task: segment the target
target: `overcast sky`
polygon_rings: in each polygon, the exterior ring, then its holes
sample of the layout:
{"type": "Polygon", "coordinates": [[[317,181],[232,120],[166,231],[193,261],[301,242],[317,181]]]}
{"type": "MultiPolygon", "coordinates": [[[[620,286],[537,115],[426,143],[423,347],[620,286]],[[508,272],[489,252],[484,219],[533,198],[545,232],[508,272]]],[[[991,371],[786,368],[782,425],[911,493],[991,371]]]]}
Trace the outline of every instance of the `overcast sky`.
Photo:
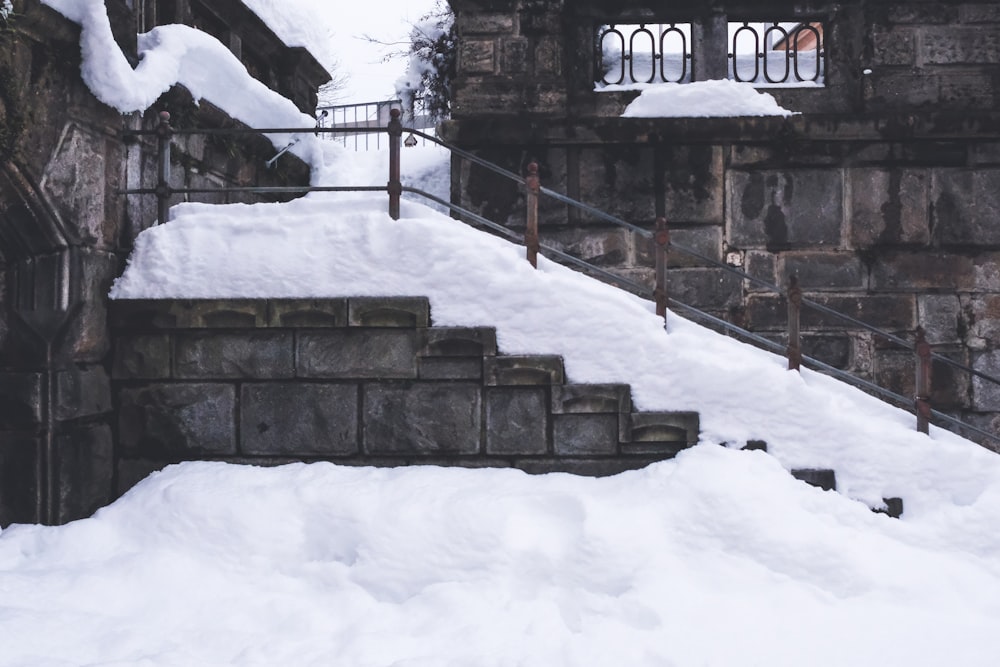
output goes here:
{"type": "Polygon", "coordinates": [[[339,103],[366,102],[394,97],[394,82],[405,71],[405,61],[398,58],[387,63],[381,62],[390,52],[404,49],[412,24],[434,7],[434,0],[363,0],[352,2],[321,0],[246,0],[246,4],[263,16],[286,42],[295,45],[305,45],[327,66],[335,65],[338,73],[346,74],[348,79],[339,103]],[[387,43],[397,43],[395,47],[374,44],[365,39],[365,34],[387,43]]]}

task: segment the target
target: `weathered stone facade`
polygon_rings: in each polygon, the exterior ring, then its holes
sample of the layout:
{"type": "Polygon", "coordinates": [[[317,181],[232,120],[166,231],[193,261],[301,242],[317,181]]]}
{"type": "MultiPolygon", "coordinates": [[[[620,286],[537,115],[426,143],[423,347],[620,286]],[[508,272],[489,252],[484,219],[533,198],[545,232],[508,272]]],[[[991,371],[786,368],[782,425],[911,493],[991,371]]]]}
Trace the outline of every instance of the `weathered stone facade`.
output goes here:
{"type": "MultiPolygon", "coordinates": [[[[460,43],[452,120],[442,128],[446,139],[521,173],[531,159],[540,162],[543,184],[651,230],[656,216],[666,216],[675,242],[780,286],[797,273],[808,297],[909,339],[921,325],[937,352],[997,378],[1000,373],[1000,12],[994,2],[717,0],[700,3],[582,0],[575,2],[511,0],[452,0],[460,43]],[[743,21],[822,21],[826,53],[824,86],[766,89],[784,106],[803,113],[787,118],[620,118],[623,108],[638,92],[596,92],[595,34],[602,23],[691,23],[694,80],[725,76],[725,24],[743,21]]],[[[673,297],[780,341],[785,324],[785,300],[717,268],[675,253],[668,279],[673,297]]],[[[808,313],[803,322],[805,352],[908,396],[913,394],[912,356],[877,337],[808,313]]],[[[541,240],[633,278],[651,282],[653,260],[648,241],[548,201],[542,207],[541,240]]],[[[1000,392],[995,384],[936,365],[934,405],[989,431],[1000,432],[1000,392]]],[[[457,160],[453,164],[453,200],[514,227],[523,226],[523,199],[515,185],[457,160]]]]}
{"type": "Polygon", "coordinates": [[[633,412],[628,385],[572,384],[566,379],[561,358],[554,356],[506,356],[497,350],[496,331],[486,328],[433,327],[426,298],[381,298],[118,301],[111,304],[115,346],[111,386],[118,411],[119,454],[116,487],[120,494],[151,471],[178,460],[207,459],[268,465],[300,460],[330,460],[347,465],[401,465],[417,463],[442,465],[516,467],[531,472],[566,471],[584,474],[610,474],[669,458],[699,440],[697,413],[633,412]]]}
{"type": "MultiPolygon", "coordinates": [[[[124,141],[122,130],[154,127],[160,110],[171,111],[177,125],[209,127],[234,122],[205,103],[196,108],[187,92],[177,87],[166,94],[149,114],[123,116],[98,101],[80,79],[80,28],[36,0],[14,0],[14,12],[0,27],[0,380],[0,526],[15,522],[62,522],[87,515],[113,497],[116,422],[109,370],[111,342],[107,318],[109,286],[122,269],[135,235],[155,222],[156,199],[121,196],[119,190],[156,185],[155,147],[146,141],[124,141]]],[[[291,157],[282,159],[280,174],[264,169],[263,162],[275,153],[267,140],[210,142],[192,138],[175,142],[172,186],[308,184],[308,168],[291,157]]],[[[329,77],[315,61],[285,47],[244,7],[242,25],[264,54],[286,50],[291,82],[304,109],[315,103],[315,87],[329,77]],[[310,81],[311,94],[303,94],[304,81],[310,81]]],[[[110,0],[106,3],[118,43],[133,63],[136,59],[136,32],[149,26],[153,9],[168,5],[186,11],[200,3],[110,0]]],[[[236,2],[212,7],[236,11],[236,2]]]]}

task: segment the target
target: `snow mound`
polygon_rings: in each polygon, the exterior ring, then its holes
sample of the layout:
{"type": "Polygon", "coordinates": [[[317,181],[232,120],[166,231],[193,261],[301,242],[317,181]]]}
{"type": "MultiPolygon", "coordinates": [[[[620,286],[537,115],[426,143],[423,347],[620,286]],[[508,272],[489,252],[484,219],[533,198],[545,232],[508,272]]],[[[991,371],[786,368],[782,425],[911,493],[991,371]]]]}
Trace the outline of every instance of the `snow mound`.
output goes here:
{"type": "Polygon", "coordinates": [[[769,455],[704,445],[646,469],[599,480],[560,474],[532,477],[514,470],[471,470],[424,467],[381,469],[298,464],[271,469],[189,462],[155,474],[95,517],[60,528],[20,526],[4,531],[0,540],[0,665],[193,664],[572,666],[740,665],[750,656],[762,664],[830,666],[933,665],[992,666],[995,662],[995,628],[1000,619],[1000,566],[988,550],[967,551],[934,538],[930,530],[873,514],[861,505],[793,480],[769,455]]]}
{"type": "MultiPolygon", "coordinates": [[[[141,60],[134,70],[114,40],[105,4],[100,0],[42,0],[46,4],[81,26],[81,75],[88,88],[100,101],[122,113],[141,112],[151,107],[161,95],[177,84],[184,86],[197,101],[205,99],[250,127],[315,127],[315,119],[303,113],[290,101],[251,76],[243,65],[225,46],[212,36],[188,26],[174,24],[161,26],[139,36],[138,49],[141,60]]],[[[311,133],[300,135],[274,135],[269,138],[277,149],[298,140],[292,151],[311,165],[318,165],[322,159],[317,137],[311,133]]]]}
{"type": "MultiPolygon", "coordinates": [[[[758,91],[752,84],[727,80],[711,80],[687,83],[661,83],[642,86],[640,96],[631,102],[622,113],[622,117],[643,118],[692,117],[792,116],[794,112],[782,108],[771,94],[758,91]]],[[[613,90],[616,86],[607,86],[602,90],[613,90]]]]}

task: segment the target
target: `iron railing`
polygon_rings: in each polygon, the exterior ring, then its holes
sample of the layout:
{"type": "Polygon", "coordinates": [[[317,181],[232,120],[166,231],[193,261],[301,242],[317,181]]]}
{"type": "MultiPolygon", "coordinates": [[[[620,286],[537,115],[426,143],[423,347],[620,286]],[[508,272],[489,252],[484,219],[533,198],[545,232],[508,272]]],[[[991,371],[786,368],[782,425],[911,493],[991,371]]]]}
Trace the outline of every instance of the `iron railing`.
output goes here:
{"type": "Polygon", "coordinates": [[[435,127],[436,123],[424,108],[421,99],[417,98],[414,103],[412,112],[405,109],[402,101],[398,99],[364,103],[321,106],[316,109],[317,127],[333,131],[322,134],[323,138],[333,140],[356,151],[381,149],[386,127],[390,119],[391,109],[399,109],[408,127],[424,130],[435,127]]]}
{"type": "Polygon", "coordinates": [[[799,84],[804,83],[823,84],[825,69],[825,55],[823,25],[818,22],[787,24],[776,22],[769,24],[743,22],[730,25],[731,39],[728,57],[730,61],[729,77],[737,81],[764,84],[799,84]]]}
{"type": "MultiPolygon", "coordinates": [[[[679,23],[618,25],[613,24],[601,26],[596,33],[596,60],[595,69],[597,81],[606,85],[662,83],[685,83],[694,80],[695,57],[713,59],[710,53],[715,49],[721,58],[724,53],[728,56],[728,73],[718,72],[715,76],[761,85],[821,85],[825,80],[826,58],[823,23],[817,21],[805,22],[744,22],[728,22],[727,42],[694,44],[693,23],[679,23]]],[[[704,71],[697,77],[706,78],[704,71]]]]}
{"type": "Polygon", "coordinates": [[[691,47],[690,24],[671,24],[648,25],[644,24],[620,26],[615,24],[603,26],[598,33],[598,61],[596,70],[600,75],[600,81],[605,84],[670,82],[678,83],[690,81],[693,67],[691,47]]]}
{"type": "Polygon", "coordinates": [[[122,194],[156,194],[161,222],[165,220],[168,200],[174,194],[203,193],[228,193],[295,194],[311,192],[387,192],[389,217],[399,220],[401,194],[410,193],[436,203],[460,217],[525,245],[527,260],[535,266],[539,252],[654,302],[657,315],[667,319],[667,306],[772,352],[787,356],[789,369],[799,370],[800,364],[821,371],[902,407],[913,409],[917,417],[917,428],[926,434],[932,418],[967,435],[974,435],[1000,444],[1000,436],[931,408],[931,363],[938,362],[986,382],[1000,386],[1000,379],[933,352],[920,329],[912,342],[803,296],[794,276],[787,290],[744,272],[740,269],[673,242],[665,218],[657,218],[655,230],[643,228],[597,208],[540,185],[537,163],[528,164],[528,176],[522,176],[414,128],[405,128],[400,119],[400,110],[393,109],[384,132],[389,136],[389,179],[386,186],[316,186],[173,188],[169,185],[170,137],[174,134],[290,134],[361,131],[357,128],[249,128],[172,130],[167,112],[162,112],[157,129],[126,131],[129,136],[154,135],[158,137],[160,171],[156,188],[125,189],[122,194]],[[400,160],[403,133],[409,133],[447,149],[450,153],[510,180],[525,188],[526,212],[526,232],[522,234],[466,208],[419,189],[402,185],[400,160]],[[786,346],[670,297],[666,261],[668,251],[675,251],[736,276],[750,284],[785,297],[788,301],[788,342],[786,346]],[[542,195],[653,241],[655,250],[655,285],[651,288],[540,242],[537,225],[539,200],[542,195]],[[911,399],[801,352],[799,319],[802,306],[844,322],[854,328],[865,330],[914,353],[916,395],[911,399]]]}
{"type": "Polygon", "coordinates": [[[316,109],[317,124],[320,128],[332,130],[349,130],[351,131],[323,133],[322,137],[337,141],[346,147],[351,147],[355,150],[380,149],[385,129],[390,119],[390,110],[395,109],[402,109],[402,102],[397,99],[384,101],[354,104],[323,106],[316,109]]]}

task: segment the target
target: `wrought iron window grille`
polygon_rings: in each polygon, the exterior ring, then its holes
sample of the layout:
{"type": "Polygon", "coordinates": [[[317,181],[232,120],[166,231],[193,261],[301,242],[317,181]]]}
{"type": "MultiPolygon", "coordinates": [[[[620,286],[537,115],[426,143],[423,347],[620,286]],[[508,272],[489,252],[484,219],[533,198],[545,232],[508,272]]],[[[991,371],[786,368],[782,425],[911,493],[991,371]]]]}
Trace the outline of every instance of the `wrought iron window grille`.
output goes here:
{"type": "Polygon", "coordinates": [[[645,24],[631,25],[619,25],[613,24],[602,26],[598,35],[598,56],[597,71],[603,84],[617,85],[625,83],[686,82],[691,80],[693,56],[691,50],[691,24],[668,23],[649,26],[645,24]]]}
{"type": "Polygon", "coordinates": [[[737,81],[759,84],[822,84],[825,72],[825,53],[823,37],[823,24],[819,22],[782,23],[777,21],[770,24],[745,22],[729,24],[729,32],[731,36],[728,57],[730,64],[729,77],[737,81]]]}
{"type": "MultiPolygon", "coordinates": [[[[725,75],[731,79],[760,86],[824,86],[826,70],[826,52],[823,22],[811,21],[728,22],[727,43],[695,43],[698,32],[691,23],[629,24],[604,24],[596,32],[595,77],[599,86],[663,83],[685,83],[695,80],[696,57],[711,50],[728,55],[728,69],[725,75]]],[[[697,78],[714,78],[701,73],[697,78]]],[[[724,76],[720,70],[716,78],[724,76]]]]}

